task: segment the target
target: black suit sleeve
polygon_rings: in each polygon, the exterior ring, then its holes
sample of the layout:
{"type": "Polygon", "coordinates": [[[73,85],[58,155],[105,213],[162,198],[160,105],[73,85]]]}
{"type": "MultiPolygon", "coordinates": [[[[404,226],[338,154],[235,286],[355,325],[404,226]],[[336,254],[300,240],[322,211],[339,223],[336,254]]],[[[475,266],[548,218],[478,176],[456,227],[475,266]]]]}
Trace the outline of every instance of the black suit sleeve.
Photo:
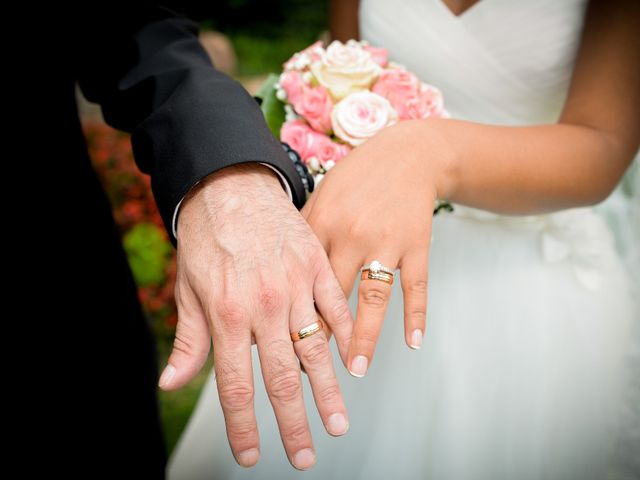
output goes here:
{"type": "Polygon", "coordinates": [[[132,133],[132,142],[135,159],[141,170],[151,175],[153,193],[168,231],[173,241],[172,220],[176,207],[188,191],[204,177],[224,167],[247,162],[262,162],[273,166],[285,176],[291,188],[296,206],[301,207],[305,197],[303,185],[293,165],[267,127],[257,103],[239,84],[215,69],[198,41],[196,24],[161,9],[137,7],[120,10],[115,5],[108,12],[92,13],[79,39],[77,70],[78,81],[87,99],[101,104],[105,120],[112,126],[132,133]]]}

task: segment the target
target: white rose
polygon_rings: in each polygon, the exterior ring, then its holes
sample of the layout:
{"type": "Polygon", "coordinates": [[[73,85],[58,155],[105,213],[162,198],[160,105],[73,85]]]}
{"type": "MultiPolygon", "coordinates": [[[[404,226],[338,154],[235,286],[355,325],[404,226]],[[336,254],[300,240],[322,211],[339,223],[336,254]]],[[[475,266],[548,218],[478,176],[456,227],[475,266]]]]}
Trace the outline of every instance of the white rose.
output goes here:
{"type": "Polygon", "coordinates": [[[373,60],[371,53],[367,51],[360,45],[356,43],[344,44],[338,41],[333,41],[323,53],[320,59],[311,65],[311,71],[320,84],[328,89],[334,99],[339,100],[354,92],[368,89],[376,79],[381,69],[373,60]]]}
{"type": "Polygon", "coordinates": [[[384,128],[395,124],[398,120],[398,114],[387,99],[369,91],[361,91],[347,96],[334,107],[332,114],[332,128],[337,137],[353,146],[358,146],[384,128]]]}

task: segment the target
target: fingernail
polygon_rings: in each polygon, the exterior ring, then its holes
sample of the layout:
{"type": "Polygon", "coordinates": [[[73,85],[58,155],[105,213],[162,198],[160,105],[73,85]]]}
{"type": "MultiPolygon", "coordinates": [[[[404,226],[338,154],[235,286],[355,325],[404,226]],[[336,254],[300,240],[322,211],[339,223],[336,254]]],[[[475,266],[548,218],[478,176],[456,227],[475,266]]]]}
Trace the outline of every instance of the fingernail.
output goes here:
{"type": "Polygon", "coordinates": [[[352,360],[350,372],[353,376],[358,377],[363,377],[366,373],[368,365],[368,358],[362,355],[358,355],[352,360]]]}
{"type": "Polygon", "coordinates": [[[260,454],[259,449],[253,448],[245,451],[241,452],[237,455],[237,461],[240,466],[245,467],[251,467],[257,464],[260,454]]]}
{"type": "Polygon", "coordinates": [[[168,364],[165,368],[159,380],[158,385],[161,388],[167,385],[173,378],[175,376],[176,370],[172,365],[168,364]]]}
{"type": "Polygon", "coordinates": [[[302,449],[294,455],[292,463],[294,467],[300,470],[306,470],[310,468],[315,464],[316,458],[315,453],[310,449],[302,449]]]}
{"type": "Polygon", "coordinates": [[[328,431],[331,435],[338,436],[345,434],[348,430],[349,426],[345,416],[341,413],[334,413],[328,417],[327,428],[328,431]]]}
{"type": "Polygon", "coordinates": [[[423,335],[422,330],[418,329],[416,329],[412,332],[411,339],[410,348],[416,350],[421,348],[423,340],[423,335]]]}

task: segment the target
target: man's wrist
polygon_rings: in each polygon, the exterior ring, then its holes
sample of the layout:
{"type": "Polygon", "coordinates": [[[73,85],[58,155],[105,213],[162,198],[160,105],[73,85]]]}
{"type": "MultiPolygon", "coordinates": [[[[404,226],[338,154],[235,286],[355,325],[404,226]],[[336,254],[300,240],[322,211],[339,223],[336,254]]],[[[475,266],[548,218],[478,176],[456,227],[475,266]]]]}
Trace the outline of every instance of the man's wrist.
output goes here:
{"type": "Polygon", "coordinates": [[[291,200],[291,191],[283,186],[279,173],[272,166],[256,162],[254,163],[246,163],[229,166],[212,173],[196,184],[178,204],[175,210],[172,223],[173,235],[177,238],[179,216],[182,209],[196,197],[214,205],[230,195],[235,196],[240,195],[245,192],[252,195],[256,188],[261,188],[261,194],[271,191],[276,195],[280,192],[291,200]]]}
{"type": "Polygon", "coordinates": [[[279,179],[282,187],[288,195],[290,201],[294,200],[293,199],[293,195],[291,187],[287,180],[281,172],[271,165],[266,163],[260,162],[260,164],[266,167],[275,172],[279,179]]]}
{"type": "MultiPolygon", "coordinates": [[[[289,147],[286,143],[282,143],[282,147],[294,166],[295,171],[300,178],[304,191],[307,196],[314,190],[314,183],[313,178],[297,153],[289,147]]],[[[239,164],[223,168],[220,171],[240,165],[260,165],[265,167],[275,173],[288,197],[290,201],[294,201],[293,189],[288,180],[283,173],[274,166],[270,164],[262,162],[239,164]]],[[[184,200],[201,188],[202,180],[195,185],[191,189],[179,202],[176,206],[173,213],[171,225],[173,237],[177,239],[177,228],[178,216],[184,200]]],[[[204,179],[207,179],[218,172],[215,172],[204,179]]],[[[305,202],[303,198],[302,204],[305,202]]]]}

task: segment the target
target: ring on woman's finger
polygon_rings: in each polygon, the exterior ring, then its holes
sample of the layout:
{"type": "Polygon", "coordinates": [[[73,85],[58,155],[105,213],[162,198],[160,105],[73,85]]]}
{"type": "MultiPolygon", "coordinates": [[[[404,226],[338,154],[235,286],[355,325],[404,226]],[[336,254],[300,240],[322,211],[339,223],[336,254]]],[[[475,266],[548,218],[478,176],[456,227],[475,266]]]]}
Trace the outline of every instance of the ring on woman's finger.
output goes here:
{"type": "Polygon", "coordinates": [[[369,279],[382,281],[392,286],[394,279],[393,275],[385,273],[375,273],[368,271],[366,271],[361,273],[361,280],[369,279]]]}
{"type": "Polygon", "coordinates": [[[386,267],[376,260],[375,260],[370,263],[365,265],[361,269],[361,280],[369,279],[382,281],[392,285],[394,278],[394,271],[386,267]]]}
{"type": "Polygon", "coordinates": [[[291,339],[294,343],[312,335],[319,332],[323,330],[324,326],[324,322],[318,318],[318,321],[311,324],[305,327],[298,331],[290,333],[291,339]]]}

